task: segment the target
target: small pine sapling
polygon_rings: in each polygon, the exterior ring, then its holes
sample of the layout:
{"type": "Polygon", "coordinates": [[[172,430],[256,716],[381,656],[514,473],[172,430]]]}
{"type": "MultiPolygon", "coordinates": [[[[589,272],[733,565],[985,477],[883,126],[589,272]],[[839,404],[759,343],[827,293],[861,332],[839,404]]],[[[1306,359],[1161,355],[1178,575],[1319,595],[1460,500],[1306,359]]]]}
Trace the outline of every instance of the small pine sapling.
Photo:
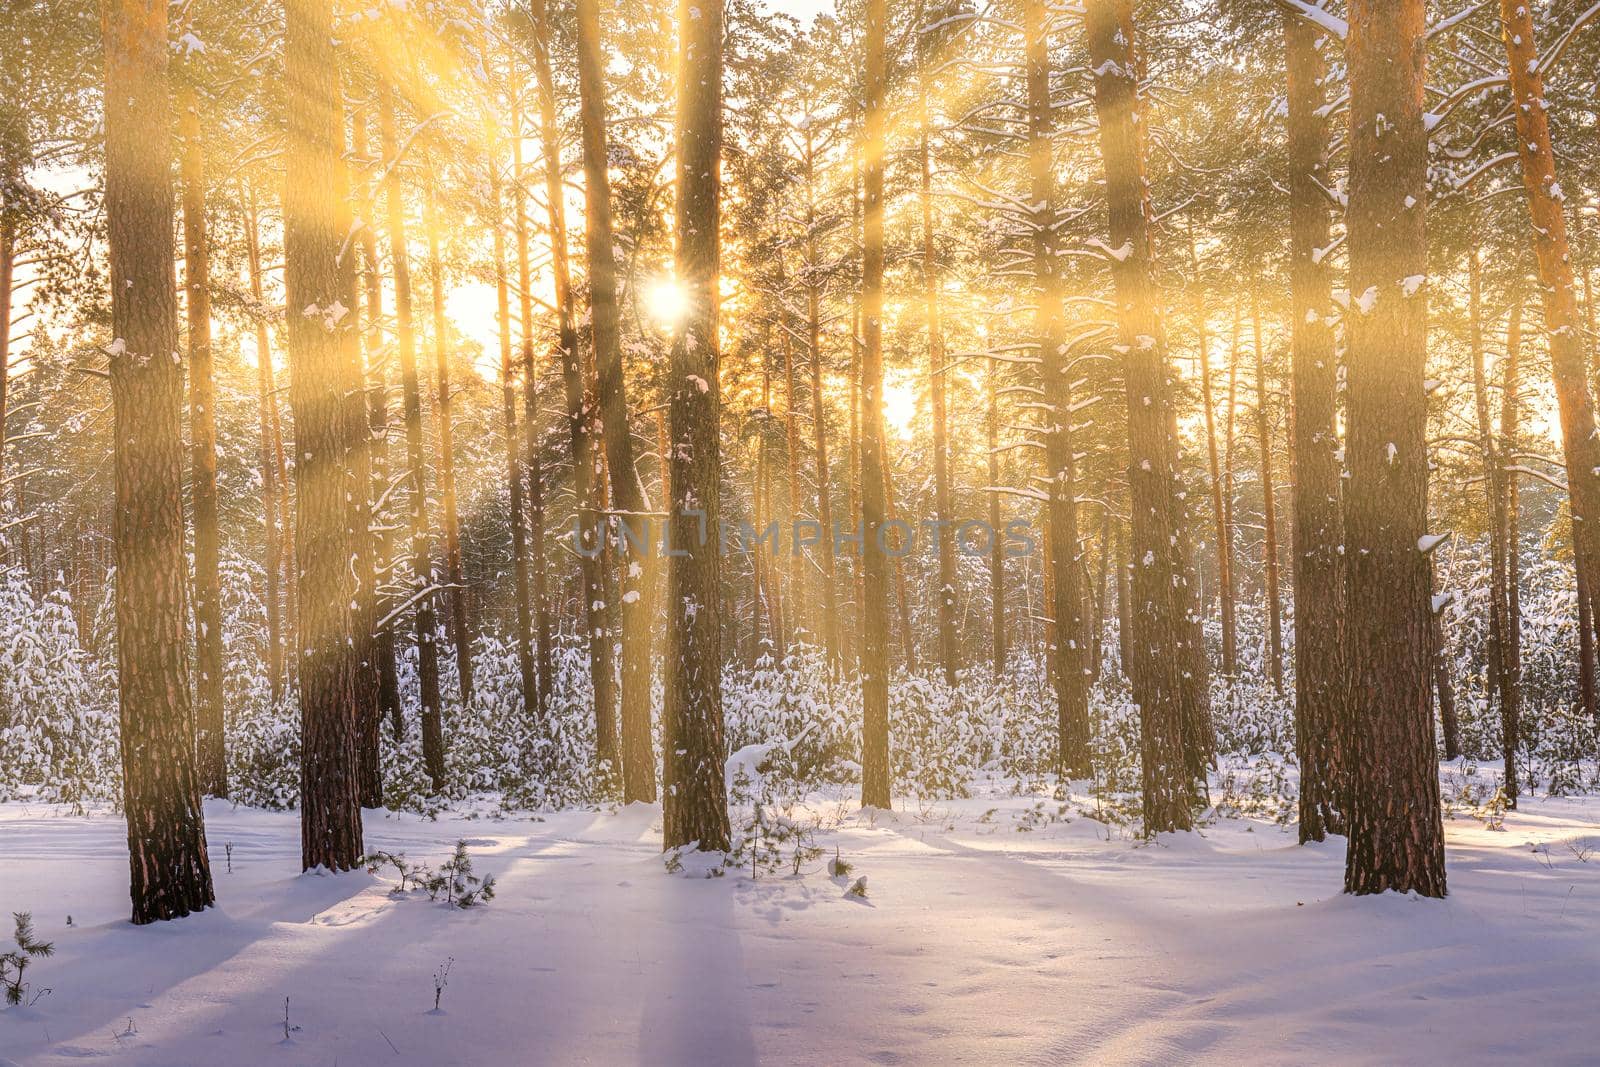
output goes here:
{"type": "Polygon", "coordinates": [[[845,891],[845,896],[863,900],[867,898],[867,875],[860,875],[845,891]]]}
{"type": "MultiPolygon", "coordinates": [[[[11,1006],[21,1005],[30,987],[23,978],[26,967],[33,959],[47,957],[53,954],[53,944],[39,941],[34,933],[30,912],[13,913],[15,926],[13,938],[17,946],[16,950],[0,954],[0,985],[3,989],[6,1002],[11,1006]]],[[[42,989],[28,1004],[35,1003],[41,997],[49,993],[50,989],[42,989]]]]}
{"type": "Polygon", "coordinates": [[[837,845],[835,855],[829,862],[828,869],[830,877],[837,878],[848,877],[854,866],[849,862],[842,859],[837,845]]]}
{"type": "Polygon", "coordinates": [[[405,853],[392,853],[384,851],[377,851],[363,856],[362,862],[371,874],[376,874],[385,866],[393,866],[400,880],[390,893],[394,895],[402,895],[415,890],[427,888],[433,876],[431,869],[424,864],[412,864],[407,859],[405,853]]]}
{"type": "Polygon", "coordinates": [[[496,885],[493,875],[486,875],[481,878],[476,875],[464,840],[458,840],[452,857],[442,865],[438,873],[428,878],[424,884],[432,900],[438,900],[441,896],[452,906],[466,908],[491,901],[495,897],[496,885]]]}

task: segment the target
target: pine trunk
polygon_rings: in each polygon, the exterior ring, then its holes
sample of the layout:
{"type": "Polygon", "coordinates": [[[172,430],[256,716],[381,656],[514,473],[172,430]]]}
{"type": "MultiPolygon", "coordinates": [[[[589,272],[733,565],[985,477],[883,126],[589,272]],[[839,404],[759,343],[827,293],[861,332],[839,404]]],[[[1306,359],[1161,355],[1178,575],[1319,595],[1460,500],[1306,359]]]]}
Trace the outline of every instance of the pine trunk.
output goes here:
{"type": "MultiPolygon", "coordinates": [[[[640,544],[649,545],[647,512],[650,508],[636,469],[621,346],[615,255],[611,213],[603,62],[598,0],[579,0],[577,7],[577,49],[585,188],[588,273],[600,419],[614,508],[621,522],[640,532],[640,544]]],[[[651,733],[651,663],[649,606],[645,598],[645,548],[629,548],[634,543],[623,533],[614,542],[620,567],[621,632],[621,764],[624,802],[654,802],[656,794],[654,745],[651,733]]]]}
{"type": "Polygon", "coordinates": [[[453,399],[450,364],[451,349],[445,313],[444,272],[439,242],[437,201],[433,191],[429,189],[424,201],[424,223],[429,260],[433,356],[435,365],[436,400],[434,410],[439,451],[437,468],[442,507],[449,630],[456,656],[460,694],[463,706],[470,702],[474,689],[470,632],[466,610],[467,589],[461,553],[455,461],[453,399]]]}
{"type": "Polygon", "coordinates": [[[1072,431],[1071,352],[1065,328],[1057,191],[1052,163],[1054,127],[1046,0],[1025,0],[1023,12],[1028,103],[1034,277],[1038,304],[1035,323],[1044,401],[1043,448],[1048,492],[1046,529],[1052,594],[1046,606],[1054,625],[1049,644],[1049,675],[1055,691],[1058,717],[1056,772],[1065,779],[1090,776],[1087,640],[1080,575],[1076,458],[1072,431]]]}
{"type": "Polygon", "coordinates": [[[1300,18],[1285,17],[1289,138],[1293,433],[1293,574],[1295,605],[1296,756],[1302,773],[1298,807],[1300,842],[1319,841],[1343,828],[1344,659],[1344,585],[1341,464],[1337,420],[1337,376],[1331,270],[1322,251],[1330,242],[1331,219],[1324,190],[1329,185],[1329,122],[1325,115],[1327,69],[1314,28],[1300,18]]]}
{"type": "Polygon", "coordinates": [[[862,274],[861,444],[862,574],[861,682],[863,699],[862,806],[889,809],[891,802],[888,701],[889,576],[887,555],[882,544],[886,514],[883,415],[884,191],[885,143],[887,0],[867,0],[865,32],[865,121],[863,155],[862,274]]]}
{"type": "Polygon", "coordinates": [[[183,367],[178,359],[170,138],[167,5],[159,0],[108,0],[102,11],[105,54],[105,208],[114,341],[110,361],[114,430],[116,596],[123,801],[127,822],[133,923],[141,924],[184,916],[214,903],[194,745],[194,724],[187,674],[182,448],[183,367]]]}
{"type": "Polygon", "coordinates": [[[1283,687],[1282,664],[1283,659],[1281,609],[1279,590],[1278,548],[1275,493],[1272,464],[1273,453],[1270,429],[1269,396],[1264,349],[1264,342],[1257,294],[1252,287],[1251,298],[1252,335],[1257,383],[1257,399],[1255,415],[1260,464],[1260,477],[1263,500],[1263,565],[1268,626],[1267,656],[1269,676],[1275,690],[1281,692],[1283,687]]]}
{"type": "MultiPolygon", "coordinates": [[[[1500,6],[1524,185],[1531,217],[1533,242],[1541,284],[1545,325],[1549,341],[1553,381],[1558,403],[1571,508],[1574,555],[1587,575],[1600,574],[1600,445],[1591,393],[1589,345],[1577,300],[1575,275],[1564,210],[1565,196],[1556,175],[1544,86],[1530,5],[1524,0],[1501,0],[1500,6]]],[[[1595,618],[1600,604],[1600,583],[1586,582],[1590,618],[1595,618]]]]}
{"type": "Polygon", "coordinates": [[[195,697],[197,766],[202,792],[219,798],[228,796],[223,713],[223,649],[218,512],[214,365],[210,324],[211,310],[203,144],[195,80],[199,77],[192,52],[185,57],[179,96],[179,133],[182,144],[181,170],[189,372],[194,580],[195,697]]]}
{"type": "Polygon", "coordinates": [[[805,247],[806,271],[808,348],[811,367],[811,391],[817,503],[816,515],[821,528],[823,638],[830,666],[834,670],[841,668],[842,660],[837,584],[837,564],[835,556],[827,425],[822,387],[822,370],[824,359],[821,340],[821,297],[825,280],[820,263],[817,238],[815,148],[812,127],[808,124],[805,134],[804,161],[807,202],[806,209],[807,238],[805,247]]]}
{"type": "Polygon", "coordinates": [[[1360,894],[1394,890],[1442,897],[1446,891],[1437,758],[1431,709],[1430,565],[1420,543],[1427,534],[1428,465],[1425,372],[1427,318],[1425,221],[1427,141],[1423,118],[1426,35],[1423,0],[1352,0],[1349,43],[1351,169],[1348,214],[1351,308],[1347,362],[1349,480],[1346,497],[1347,628],[1352,746],[1345,891],[1360,894]]]}
{"type": "Polygon", "coordinates": [[[1516,293],[1508,322],[1502,385],[1501,436],[1498,457],[1501,468],[1499,486],[1503,497],[1498,516],[1503,525],[1501,536],[1505,554],[1504,625],[1501,634],[1501,699],[1502,751],[1504,762],[1504,792],[1508,808],[1515,809],[1520,790],[1516,762],[1520,739],[1521,685],[1520,536],[1520,493],[1515,459],[1520,443],[1520,372],[1523,308],[1521,293],[1516,293]]]}
{"type": "Polygon", "coordinates": [[[1192,828],[1198,789],[1214,750],[1204,656],[1193,586],[1189,531],[1183,500],[1164,327],[1161,319],[1148,185],[1145,175],[1145,138],[1138,84],[1143,68],[1136,52],[1132,0],[1090,0],[1086,20],[1110,219],[1109,235],[1128,403],[1133,572],[1132,638],[1139,651],[1131,677],[1140,712],[1145,832],[1152,833],[1192,828]]]}
{"type": "Polygon", "coordinates": [[[730,832],[724,777],[725,748],[721,679],[720,631],[719,484],[720,355],[718,333],[720,264],[723,12],[720,5],[696,6],[692,0],[680,3],[676,188],[676,275],[685,295],[686,312],[673,340],[668,387],[670,428],[669,460],[674,553],[669,561],[667,613],[670,620],[664,722],[664,848],[696,844],[704,851],[727,850],[730,832]]]}
{"type": "Polygon", "coordinates": [[[409,253],[393,91],[387,82],[380,80],[378,88],[380,127],[384,161],[386,213],[396,306],[395,314],[397,349],[399,355],[409,484],[411,600],[415,602],[421,736],[425,769],[436,792],[444,788],[445,768],[431,538],[428,524],[425,472],[426,465],[421,392],[417,358],[409,253]]]}
{"type": "Polygon", "coordinates": [[[988,548],[991,624],[991,657],[992,675],[998,681],[1006,670],[1008,647],[1006,620],[1005,568],[1005,548],[1001,536],[1000,486],[998,380],[998,360],[989,357],[986,378],[986,416],[985,420],[988,473],[988,522],[990,529],[990,542],[988,548]]]}
{"type": "Polygon", "coordinates": [[[354,484],[353,452],[366,427],[355,419],[349,400],[357,339],[348,314],[355,303],[354,257],[344,247],[351,229],[341,88],[330,7],[318,0],[286,0],[285,75],[289,88],[284,205],[286,319],[295,433],[296,563],[300,577],[299,664],[302,729],[301,779],[302,867],[353,870],[363,853],[356,731],[356,687],[360,658],[354,638],[356,589],[350,524],[351,500],[367,486],[354,484]]]}
{"type": "Polygon", "coordinates": [[[247,187],[245,228],[249,282],[252,296],[258,380],[259,460],[262,482],[262,502],[264,519],[266,616],[268,640],[267,656],[271,696],[275,706],[282,697],[285,671],[283,625],[283,599],[280,593],[280,580],[285,562],[284,539],[279,527],[288,525],[280,487],[285,486],[281,463],[282,457],[267,310],[264,304],[259,239],[259,216],[253,189],[247,187]]]}
{"type": "Polygon", "coordinates": [[[561,169],[560,143],[550,51],[551,24],[544,0],[533,0],[534,63],[540,101],[540,131],[545,160],[546,199],[549,212],[549,234],[558,323],[558,344],[566,408],[578,526],[574,547],[579,551],[582,603],[578,612],[584,623],[595,712],[597,761],[611,773],[618,769],[618,742],[609,634],[607,630],[602,566],[603,542],[599,535],[596,485],[599,456],[594,440],[594,402],[586,393],[575,320],[564,206],[565,187],[561,169]]]}

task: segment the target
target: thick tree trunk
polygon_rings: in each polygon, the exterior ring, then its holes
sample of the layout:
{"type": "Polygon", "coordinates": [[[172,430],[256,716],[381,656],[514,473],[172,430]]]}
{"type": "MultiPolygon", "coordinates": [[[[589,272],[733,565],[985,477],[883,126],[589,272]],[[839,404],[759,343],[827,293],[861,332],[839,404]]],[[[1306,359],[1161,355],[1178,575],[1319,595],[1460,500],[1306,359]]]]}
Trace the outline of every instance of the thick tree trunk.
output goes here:
{"type": "Polygon", "coordinates": [[[1057,194],[1052,162],[1054,128],[1048,31],[1049,16],[1045,0],[1025,0],[1023,11],[1028,108],[1032,219],[1033,266],[1038,306],[1035,324],[1044,397],[1043,438],[1048,494],[1046,527],[1052,594],[1046,605],[1054,624],[1049,643],[1049,675],[1055,691],[1058,716],[1056,771],[1064,779],[1090,776],[1087,639],[1080,565],[1075,447],[1072,431],[1071,353],[1065,327],[1057,194]]]}
{"type": "Polygon", "coordinates": [[[989,357],[986,378],[986,413],[985,420],[988,473],[988,521],[990,532],[988,551],[991,621],[991,663],[993,677],[998,681],[1006,670],[1008,647],[1006,620],[1005,565],[1005,548],[1001,535],[999,438],[998,375],[998,360],[989,357]]]}
{"type": "Polygon", "coordinates": [[[584,622],[594,700],[597,760],[612,774],[618,769],[618,740],[610,636],[607,630],[602,558],[603,547],[596,504],[600,459],[594,438],[594,401],[586,392],[581,355],[578,344],[568,254],[560,144],[550,52],[551,27],[544,0],[533,0],[534,64],[540,104],[540,129],[545,159],[545,179],[560,355],[577,507],[577,534],[583,602],[579,613],[584,622]]]}
{"type": "Polygon", "coordinates": [[[384,160],[386,213],[395,296],[396,336],[402,382],[403,408],[409,478],[411,599],[415,600],[421,736],[425,769],[435,790],[442,790],[446,775],[441,706],[432,550],[427,511],[423,414],[413,315],[413,298],[393,89],[380,78],[378,89],[380,128],[384,160]]]}
{"type": "Polygon", "coordinates": [[[1270,396],[1267,379],[1263,337],[1257,292],[1252,287],[1251,298],[1252,338],[1254,350],[1257,392],[1255,416],[1257,441],[1260,457],[1260,477],[1263,499],[1263,565],[1268,626],[1267,658],[1269,675],[1275,690],[1281,692],[1283,686],[1282,663],[1283,658],[1281,610],[1279,591],[1278,545],[1275,492],[1272,463],[1273,456],[1268,405],[1270,396]]]}
{"type": "Polygon", "coordinates": [[[860,494],[864,535],[861,550],[862,574],[861,682],[863,698],[862,807],[890,808],[892,786],[889,747],[888,687],[889,587],[888,558],[880,543],[886,516],[883,411],[884,196],[887,0],[867,0],[865,15],[865,110],[863,188],[861,294],[864,344],[861,365],[862,413],[860,494]]]}
{"type": "Polygon", "coordinates": [[[436,400],[434,410],[439,451],[437,466],[441,497],[450,636],[456,653],[459,686],[463,705],[470,703],[474,687],[470,631],[466,615],[467,590],[461,551],[455,464],[453,397],[445,306],[443,261],[440,253],[436,197],[431,189],[424,199],[424,221],[429,261],[433,356],[435,364],[436,400]]]}
{"type": "Polygon", "coordinates": [[[1298,808],[1300,842],[1319,841],[1343,829],[1344,788],[1341,741],[1344,735],[1344,583],[1341,461],[1337,422],[1337,379],[1331,270],[1321,250],[1330,243],[1331,220],[1324,191],[1329,182],[1329,122],[1325,115],[1327,66],[1320,51],[1315,29],[1302,19],[1286,17],[1287,82],[1291,237],[1290,273],[1292,340],[1293,572],[1295,607],[1296,752],[1301,778],[1298,808]]]}
{"type": "MultiPolygon", "coordinates": [[[[1557,397],[1571,507],[1574,554],[1587,575],[1600,574],[1600,442],[1591,394],[1589,346],[1577,301],[1575,275],[1564,210],[1565,196],[1556,176],[1545,94],[1530,5],[1524,0],[1501,0],[1500,5],[1524,185],[1532,222],[1532,241],[1538,265],[1546,331],[1549,339],[1553,383],[1557,397]]],[[[1600,607],[1600,582],[1585,582],[1591,619],[1600,607]]]]}
{"type": "Polygon", "coordinates": [[[697,843],[701,850],[727,850],[730,832],[724,777],[725,748],[721,680],[720,629],[717,614],[721,578],[719,553],[720,409],[718,309],[722,125],[723,13],[720,5],[698,6],[691,0],[680,3],[676,188],[676,276],[685,293],[686,313],[673,341],[668,387],[670,427],[671,512],[675,553],[669,562],[667,613],[672,621],[667,659],[664,757],[664,848],[697,843]],[[705,540],[694,535],[699,517],[704,519],[705,540]]]}
{"type": "Polygon", "coordinates": [[[275,705],[282,696],[285,672],[282,603],[279,585],[285,561],[285,537],[280,532],[280,522],[285,529],[289,525],[280,487],[285,485],[267,312],[263,299],[259,237],[259,216],[253,189],[247,187],[245,228],[249,282],[252,296],[258,378],[258,400],[265,552],[265,592],[268,638],[267,659],[272,699],[275,705]]]}
{"type": "Polygon", "coordinates": [[[356,736],[356,688],[359,663],[352,606],[357,597],[350,526],[350,501],[367,486],[353,484],[352,455],[357,438],[365,434],[349,403],[356,337],[349,316],[355,301],[354,257],[345,246],[351,227],[338,59],[334,49],[331,8],[317,0],[286,0],[285,75],[289,87],[284,206],[286,317],[296,455],[296,562],[300,577],[300,648],[302,859],[304,868],[354,869],[363,853],[356,736]]]}
{"type": "Polygon", "coordinates": [[[116,594],[123,799],[127,821],[133,922],[139,924],[184,916],[214,903],[194,747],[194,725],[187,674],[182,449],[182,365],[178,362],[170,138],[167,5],[159,0],[108,0],[102,11],[106,74],[105,199],[113,332],[110,361],[114,427],[116,594]]]}
{"type": "Polygon", "coordinates": [[[522,149],[523,136],[520,109],[514,109],[513,182],[518,270],[518,288],[523,384],[523,427],[521,440],[527,472],[528,556],[530,575],[529,595],[532,618],[537,700],[532,707],[539,722],[543,724],[551,700],[554,675],[552,625],[547,589],[548,564],[545,545],[545,511],[541,445],[540,376],[535,356],[529,222],[526,210],[522,149]]]}
{"type": "MultiPolygon", "coordinates": [[[[600,420],[614,507],[622,521],[640,532],[640,541],[648,545],[648,503],[636,469],[621,346],[614,240],[612,231],[603,62],[598,0],[577,0],[577,50],[585,189],[588,274],[600,420]]],[[[654,802],[656,794],[654,745],[651,732],[650,621],[644,596],[646,551],[622,536],[615,541],[620,569],[621,631],[621,763],[624,802],[654,802]]]]}
{"type": "Polygon", "coordinates": [[[1346,893],[1411,892],[1440,897],[1446,892],[1437,759],[1430,696],[1431,575],[1426,545],[1428,469],[1425,380],[1427,314],[1425,222],[1427,139],[1423,118],[1426,35],[1423,0],[1352,0],[1349,38],[1351,175],[1348,213],[1351,309],[1348,321],[1348,482],[1346,498],[1347,630],[1352,740],[1346,893]]]}
{"type": "Polygon", "coordinates": [[[190,396],[194,578],[195,695],[197,766],[202,791],[214,797],[228,796],[223,713],[223,652],[218,511],[214,365],[210,323],[209,251],[205,209],[205,172],[194,55],[185,57],[179,94],[179,132],[182,143],[181,169],[190,396]]]}
{"type": "Polygon", "coordinates": [[[1156,268],[1138,82],[1143,69],[1135,48],[1132,0],[1090,0],[1086,19],[1110,218],[1109,234],[1128,402],[1132,520],[1134,641],[1140,651],[1131,677],[1141,716],[1145,831],[1149,833],[1192,828],[1198,788],[1214,749],[1204,657],[1191,573],[1192,563],[1178,456],[1165,335],[1155,277],[1156,268]]]}

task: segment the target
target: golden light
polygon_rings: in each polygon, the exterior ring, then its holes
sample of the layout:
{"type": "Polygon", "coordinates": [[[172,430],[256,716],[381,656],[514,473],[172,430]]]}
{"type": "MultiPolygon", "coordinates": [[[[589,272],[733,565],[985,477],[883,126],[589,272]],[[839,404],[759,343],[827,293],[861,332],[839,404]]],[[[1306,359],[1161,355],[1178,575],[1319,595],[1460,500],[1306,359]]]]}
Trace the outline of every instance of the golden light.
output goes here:
{"type": "Polygon", "coordinates": [[[917,397],[914,375],[900,374],[890,371],[885,380],[883,391],[884,420],[887,428],[903,441],[908,441],[912,438],[917,412],[917,397]]]}
{"type": "Polygon", "coordinates": [[[667,328],[676,327],[686,315],[689,309],[688,293],[675,281],[670,279],[659,279],[649,284],[644,294],[647,313],[660,325],[667,328]]]}

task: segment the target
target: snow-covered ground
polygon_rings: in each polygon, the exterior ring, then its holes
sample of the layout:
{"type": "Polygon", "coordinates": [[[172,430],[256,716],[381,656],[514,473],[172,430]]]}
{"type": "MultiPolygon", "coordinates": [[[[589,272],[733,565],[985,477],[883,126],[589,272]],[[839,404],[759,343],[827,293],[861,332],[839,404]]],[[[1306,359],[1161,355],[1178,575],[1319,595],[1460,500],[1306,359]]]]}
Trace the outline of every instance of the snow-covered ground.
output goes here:
{"type": "Polygon", "coordinates": [[[1078,814],[1056,821],[1057,803],[995,794],[871,817],[841,803],[821,806],[818,842],[868,876],[869,897],[855,900],[815,860],[802,876],[732,874],[712,880],[664,872],[657,808],[505,819],[367,814],[367,845],[437,864],[465,837],[479,871],[496,874],[500,894],[489,906],[455,911],[420,894],[395,898],[387,875],[300,875],[296,816],[206,805],[219,907],[197,917],[138,929],[127,924],[125,825],[115,815],[74,816],[36,805],[0,804],[0,909],[28,911],[57,953],[30,968],[36,1004],[0,1010],[0,1063],[74,1065],[93,1058],[138,1064],[883,1063],[1461,1062],[1528,1058],[1547,1064],[1600,1060],[1600,799],[1528,799],[1499,832],[1467,816],[1448,821],[1449,899],[1341,897],[1342,842],[1297,848],[1291,829],[1236,818],[1147,844],[1078,814]],[[438,1012],[432,976],[453,959],[438,1012]]]}

